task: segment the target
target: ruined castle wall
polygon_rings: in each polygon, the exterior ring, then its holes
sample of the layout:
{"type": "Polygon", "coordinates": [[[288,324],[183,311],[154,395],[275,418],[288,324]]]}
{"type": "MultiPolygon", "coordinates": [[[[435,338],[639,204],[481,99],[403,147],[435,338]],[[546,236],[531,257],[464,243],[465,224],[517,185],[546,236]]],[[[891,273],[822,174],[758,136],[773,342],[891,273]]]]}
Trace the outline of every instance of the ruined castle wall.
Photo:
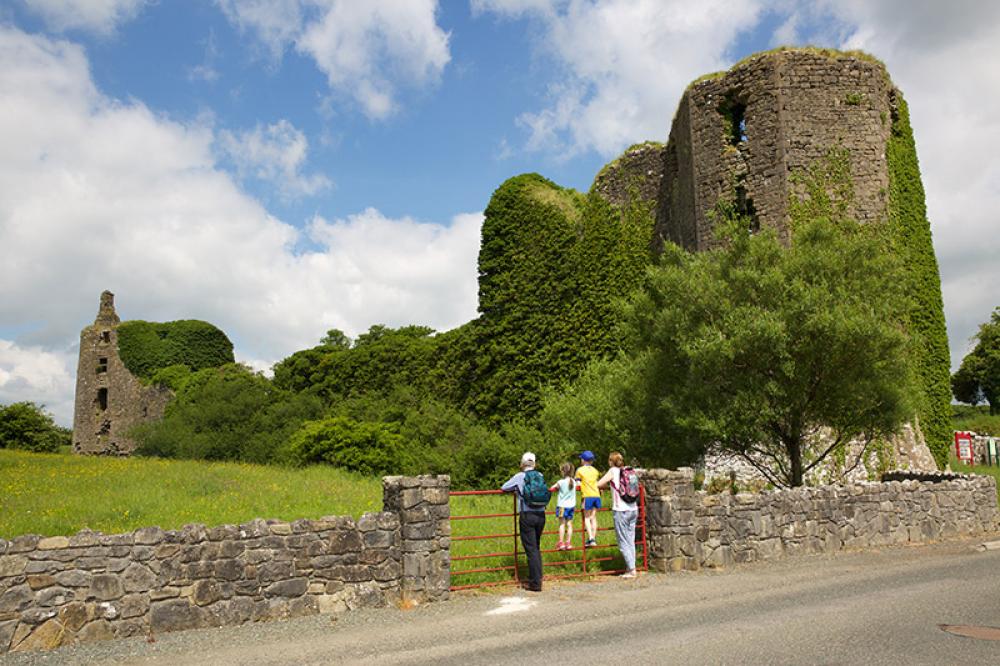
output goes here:
{"type": "Polygon", "coordinates": [[[134,448],[134,442],[127,437],[128,430],[138,423],[161,419],[172,395],[167,388],[145,385],[127,369],[119,357],[117,343],[117,321],[101,321],[81,331],[73,433],[73,452],[83,454],[112,455],[128,455],[134,448]]]}
{"type": "Polygon", "coordinates": [[[0,654],[186,629],[219,626],[387,605],[403,599],[446,600],[450,579],[448,490],[450,481],[446,475],[384,478],[384,512],[363,514],[358,520],[342,516],[290,522],[257,519],[244,524],[209,528],[195,523],[169,532],[154,526],[115,536],[86,531],[70,536],[43,537],[28,535],[0,541],[0,654]]]}
{"type": "Polygon", "coordinates": [[[887,202],[888,174],[885,152],[891,125],[892,86],[883,66],[847,55],[838,57],[806,51],[782,51],[753,57],[724,74],[694,83],[683,95],[671,131],[667,153],[676,152],[676,162],[667,161],[657,222],[658,235],[691,250],[704,250],[714,245],[712,212],[719,202],[730,202],[755,219],[756,226],[776,228],[783,238],[787,238],[790,174],[806,170],[835,147],[849,149],[854,187],[853,213],[860,221],[884,220],[887,202]],[[689,184],[693,191],[692,199],[670,196],[675,192],[685,192],[689,184]]]}

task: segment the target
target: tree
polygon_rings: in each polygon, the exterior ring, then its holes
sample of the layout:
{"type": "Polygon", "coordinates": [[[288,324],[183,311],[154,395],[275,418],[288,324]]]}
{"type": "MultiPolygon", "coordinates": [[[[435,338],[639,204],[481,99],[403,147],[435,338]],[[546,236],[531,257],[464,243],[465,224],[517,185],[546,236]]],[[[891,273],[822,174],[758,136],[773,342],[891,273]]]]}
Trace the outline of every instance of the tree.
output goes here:
{"type": "Polygon", "coordinates": [[[293,393],[276,388],[269,379],[240,364],[230,364],[217,368],[207,368],[191,374],[184,380],[161,421],[136,426],[131,434],[137,442],[137,454],[163,457],[216,460],[233,460],[258,463],[272,462],[287,439],[304,421],[319,417],[323,411],[319,398],[307,393],[293,393]]]}
{"type": "Polygon", "coordinates": [[[31,402],[19,402],[4,406],[0,405],[0,448],[21,449],[36,452],[56,452],[61,445],[69,445],[71,440],[70,432],[66,429],[56,426],[51,415],[45,412],[43,408],[31,402]]]}
{"type": "MultiPolygon", "coordinates": [[[[789,247],[785,248],[772,230],[751,234],[747,220],[738,218],[720,225],[723,248],[694,255],[668,245],[659,265],[649,269],[645,283],[626,308],[625,331],[629,351],[608,367],[592,367],[584,376],[587,383],[575,388],[582,402],[570,411],[578,436],[589,428],[611,442],[623,432],[633,439],[646,464],[693,457],[714,444],[742,456],[777,486],[801,486],[805,474],[854,437],[870,441],[893,432],[911,413],[912,378],[908,361],[908,338],[902,327],[906,309],[893,252],[885,252],[882,229],[823,215],[794,228],[789,247]],[[617,416],[607,405],[620,407],[617,416]]],[[[573,407],[555,398],[547,406],[550,422],[567,423],[557,413],[573,407]]]]}
{"type": "Polygon", "coordinates": [[[342,331],[335,328],[327,331],[326,335],[320,340],[320,345],[326,347],[346,349],[350,348],[352,343],[351,338],[342,331]]]}
{"type": "Polygon", "coordinates": [[[1000,414],[1000,306],[993,311],[990,321],[982,324],[974,338],[976,345],[964,358],[959,369],[951,378],[953,395],[959,401],[974,405],[984,401],[989,404],[991,416],[1000,414]]]}

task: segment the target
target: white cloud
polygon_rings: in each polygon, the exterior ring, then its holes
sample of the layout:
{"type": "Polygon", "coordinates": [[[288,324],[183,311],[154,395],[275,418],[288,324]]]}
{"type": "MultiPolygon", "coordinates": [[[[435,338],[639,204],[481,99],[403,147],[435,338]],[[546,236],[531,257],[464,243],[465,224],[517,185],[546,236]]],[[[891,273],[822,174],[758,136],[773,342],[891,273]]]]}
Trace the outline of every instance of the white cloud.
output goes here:
{"type": "MultiPolygon", "coordinates": [[[[445,330],[475,317],[479,214],[459,215],[447,226],[420,224],[409,218],[393,220],[372,210],[338,221],[315,220],[309,230],[318,249],[303,254],[292,251],[302,234],[273,217],[216,164],[213,148],[218,138],[209,125],[175,122],[155,114],[139,102],[106,98],[92,83],[83,50],[72,43],[30,35],[0,26],[0,146],[0,241],[5,261],[0,263],[0,329],[36,327],[15,337],[16,350],[36,359],[17,366],[33,369],[63,348],[95,315],[100,291],[113,290],[121,317],[154,320],[198,318],[218,324],[236,342],[238,358],[251,360],[257,367],[315,343],[333,326],[355,335],[376,322],[394,326],[418,323],[445,330]]],[[[60,371],[28,372],[35,384],[12,383],[12,362],[3,365],[7,400],[35,399],[56,408],[71,392],[76,360],[70,350],[60,371]]]]}
{"type": "Polygon", "coordinates": [[[223,152],[232,159],[241,175],[249,175],[275,185],[284,197],[289,198],[301,195],[311,195],[331,186],[331,181],[321,174],[306,175],[300,172],[307,157],[308,143],[305,135],[285,119],[267,126],[257,125],[254,129],[236,133],[225,130],[219,134],[219,144],[223,152]]]}
{"type": "Polygon", "coordinates": [[[969,350],[968,340],[1000,302],[1000,242],[996,211],[1000,210],[1000,160],[996,157],[1000,140],[1000,58],[995,47],[1000,40],[1000,5],[969,0],[942,3],[930,0],[822,1],[800,6],[788,19],[798,38],[844,47],[865,49],[884,60],[895,83],[901,88],[909,104],[927,197],[928,209],[941,275],[953,368],[969,350]]]}
{"type": "Polygon", "coordinates": [[[684,87],[696,76],[725,67],[729,47],[739,32],[755,26],[763,4],[755,0],[708,0],[697,3],[680,0],[564,0],[556,3],[525,0],[476,0],[474,10],[512,18],[528,18],[542,27],[538,43],[541,56],[551,58],[561,71],[547,91],[548,103],[542,110],[524,112],[517,121],[529,131],[528,149],[553,151],[564,157],[591,150],[610,157],[630,143],[649,139],[666,140],[674,108],[684,87]]]}
{"type": "Polygon", "coordinates": [[[279,58],[291,44],[298,52],[311,58],[327,78],[329,87],[339,95],[353,98],[370,118],[382,119],[398,110],[398,89],[405,86],[422,86],[436,83],[450,59],[449,35],[436,24],[437,0],[409,0],[402,2],[387,0],[359,2],[352,0],[283,0],[279,2],[266,2],[262,0],[218,0],[224,12],[241,30],[253,32],[274,58],[279,58]]]}
{"type": "Polygon", "coordinates": [[[37,346],[21,347],[12,341],[0,339],[0,404],[29,401],[42,405],[55,415],[60,424],[69,426],[72,421],[75,380],[75,353],[67,350],[50,351],[37,346]]]}
{"type": "Polygon", "coordinates": [[[23,4],[32,11],[42,17],[50,28],[57,31],[76,29],[83,30],[105,35],[112,33],[121,24],[135,17],[148,0],[22,0],[23,4]]]}

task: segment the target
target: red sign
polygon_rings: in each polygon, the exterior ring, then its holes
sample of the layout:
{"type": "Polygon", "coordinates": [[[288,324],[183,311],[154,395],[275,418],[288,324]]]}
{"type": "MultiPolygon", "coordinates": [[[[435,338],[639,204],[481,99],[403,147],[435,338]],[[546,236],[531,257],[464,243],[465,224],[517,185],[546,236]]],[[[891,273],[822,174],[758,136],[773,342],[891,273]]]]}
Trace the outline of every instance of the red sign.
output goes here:
{"type": "Polygon", "coordinates": [[[960,460],[969,464],[974,464],[973,437],[971,433],[967,432],[955,432],[954,435],[956,457],[960,460]]]}

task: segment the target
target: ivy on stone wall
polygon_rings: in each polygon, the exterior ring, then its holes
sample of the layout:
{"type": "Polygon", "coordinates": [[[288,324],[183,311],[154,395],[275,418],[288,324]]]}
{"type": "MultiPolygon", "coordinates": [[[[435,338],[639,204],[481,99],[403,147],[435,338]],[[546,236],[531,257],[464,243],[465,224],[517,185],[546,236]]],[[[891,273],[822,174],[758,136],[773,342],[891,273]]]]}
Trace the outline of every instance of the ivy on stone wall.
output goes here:
{"type": "Polygon", "coordinates": [[[950,424],[950,359],[941,292],[940,278],[926,211],[925,199],[907,105],[897,90],[896,95],[897,110],[894,115],[887,150],[889,177],[889,219],[897,238],[896,248],[903,253],[908,292],[913,300],[909,316],[909,330],[917,339],[915,365],[924,394],[919,410],[920,424],[927,443],[939,466],[943,467],[947,462],[951,429],[950,424]]]}
{"type": "Polygon", "coordinates": [[[485,212],[479,263],[479,298],[481,315],[474,327],[474,388],[467,397],[465,407],[473,413],[497,421],[519,416],[531,418],[539,411],[542,387],[572,381],[589,361],[617,348],[615,300],[631,292],[649,261],[648,249],[653,223],[648,207],[636,205],[620,211],[595,193],[586,195],[558,186],[535,173],[510,178],[496,190],[485,212]]]}
{"type": "Polygon", "coordinates": [[[184,365],[194,371],[234,362],[233,345],[224,332],[207,322],[196,320],[182,320],[162,323],[133,320],[121,323],[117,329],[119,355],[127,369],[134,375],[150,380],[157,371],[170,366],[184,365]]]}

